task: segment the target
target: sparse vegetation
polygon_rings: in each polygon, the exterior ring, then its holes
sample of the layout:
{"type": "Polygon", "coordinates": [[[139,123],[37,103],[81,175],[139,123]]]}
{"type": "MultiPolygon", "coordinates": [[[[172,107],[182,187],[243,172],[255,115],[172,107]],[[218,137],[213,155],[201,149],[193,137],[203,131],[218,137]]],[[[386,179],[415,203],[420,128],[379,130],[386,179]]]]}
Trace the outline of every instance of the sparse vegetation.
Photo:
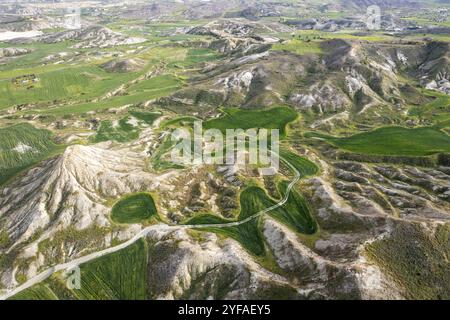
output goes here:
{"type": "Polygon", "coordinates": [[[95,142],[107,141],[112,140],[120,142],[125,142],[137,139],[140,131],[137,127],[131,123],[129,117],[125,117],[116,122],[108,120],[103,121],[100,125],[96,135],[94,139],[95,142]]]}
{"type": "Polygon", "coordinates": [[[382,269],[388,273],[392,278],[404,291],[405,296],[409,299],[429,299],[448,300],[450,297],[450,267],[448,259],[450,252],[450,248],[449,225],[438,226],[435,234],[429,234],[417,224],[403,225],[398,224],[394,229],[391,236],[379,241],[374,242],[367,246],[366,251],[370,259],[380,265],[382,269]]]}

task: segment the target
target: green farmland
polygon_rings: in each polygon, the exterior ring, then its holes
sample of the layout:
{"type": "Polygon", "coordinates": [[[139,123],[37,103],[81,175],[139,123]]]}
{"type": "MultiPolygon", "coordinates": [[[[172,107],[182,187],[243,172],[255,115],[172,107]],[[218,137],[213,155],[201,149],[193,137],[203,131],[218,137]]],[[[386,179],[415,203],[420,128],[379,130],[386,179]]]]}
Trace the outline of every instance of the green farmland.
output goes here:
{"type": "Polygon", "coordinates": [[[72,115],[78,115],[92,111],[100,111],[122,106],[136,104],[166,96],[170,94],[176,90],[176,87],[170,87],[168,88],[158,88],[140,92],[135,92],[129,95],[112,97],[112,98],[98,102],[90,102],[65,106],[53,108],[41,109],[38,112],[47,115],[61,116],[72,115]]]}
{"type": "MultiPolygon", "coordinates": [[[[15,105],[34,103],[53,103],[54,101],[81,100],[91,99],[102,95],[126,82],[127,82],[138,76],[132,73],[124,74],[110,74],[96,66],[81,66],[79,67],[70,67],[36,73],[37,81],[32,87],[24,86],[17,86],[11,82],[10,78],[0,80],[0,103],[1,108],[6,108],[15,105]]],[[[29,74],[34,70],[25,70],[20,74],[29,74]]],[[[15,75],[20,75],[17,71],[15,75]]],[[[0,79],[2,75],[0,72],[0,79]]]]}
{"type": "Polygon", "coordinates": [[[81,285],[80,289],[68,289],[65,283],[67,281],[60,275],[54,275],[49,279],[26,290],[11,298],[11,300],[33,300],[37,299],[54,300],[58,299],[65,300],[147,300],[147,259],[148,251],[146,241],[140,240],[132,245],[124,249],[81,265],[81,285]]]}
{"type": "Polygon", "coordinates": [[[382,127],[372,131],[358,134],[352,136],[340,138],[317,133],[309,132],[305,134],[305,137],[314,138],[319,138],[327,141],[339,148],[356,153],[374,155],[399,156],[426,156],[441,153],[450,153],[450,138],[448,134],[434,127],[423,127],[411,129],[402,127],[382,127]]]}
{"type": "Polygon", "coordinates": [[[17,58],[11,65],[0,66],[0,110],[16,106],[27,105],[33,107],[28,109],[24,113],[39,113],[48,115],[61,116],[72,114],[80,114],[91,111],[102,110],[132,104],[136,104],[166,96],[183,86],[183,80],[174,73],[181,68],[176,63],[182,64],[182,68],[197,63],[203,59],[214,58],[210,50],[190,50],[179,47],[160,47],[149,50],[143,50],[129,56],[129,58],[137,58],[147,62],[142,70],[129,72],[109,72],[101,66],[112,58],[96,58],[94,50],[88,49],[79,52],[69,48],[69,43],[58,43],[56,44],[33,44],[26,48],[31,48],[32,52],[17,58]],[[77,60],[76,62],[44,63],[47,56],[58,53],[62,51],[77,60]],[[107,97],[109,93],[113,92],[123,85],[126,85],[126,93],[115,96],[107,97]],[[165,66],[163,71],[147,79],[145,75],[161,66],[165,66]],[[13,80],[28,76],[32,76],[34,81],[24,84],[13,80]],[[91,55],[95,58],[85,58],[91,55]]]}
{"type": "Polygon", "coordinates": [[[287,51],[292,52],[298,55],[315,54],[321,54],[322,50],[320,46],[320,42],[312,41],[305,41],[294,39],[283,43],[279,43],[272,46],[272,50],[277,51],[287,51]]]}
{"type": "Polygon", "coordinates": [[[58,298],[52,290],[53,289],[50,289],[48,285],[41,283],[36,285],[35,285],[20,293],[12,297],[10,300],[58,300],[58,298]]]}
{"type": "Polygon", "coordinates": [[[286,128],[287,124],[296,120],[299,114],[289,107],[275,107],[265,110],[245,110],[234,108],[229,108],[224,110],[224,115],[218,118],[207,121],[203,124],[205,129],[218,129],[225,133],[227,129],[250,129],[255,128],[278,129],[280,130],[280,135],[283,136],[286,134],[286,128]]]}

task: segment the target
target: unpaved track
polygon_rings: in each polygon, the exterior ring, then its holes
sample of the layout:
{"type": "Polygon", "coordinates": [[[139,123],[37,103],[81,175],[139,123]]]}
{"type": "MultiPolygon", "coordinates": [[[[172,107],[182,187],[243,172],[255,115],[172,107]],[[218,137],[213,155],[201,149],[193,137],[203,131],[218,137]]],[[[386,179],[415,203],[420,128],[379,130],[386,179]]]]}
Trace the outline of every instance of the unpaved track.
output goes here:
{"type": "Polygon", "coordinates": [[[150,231],[158,229],[174,230],[185,229],[221,228],[238,226],[249,222],[267,213],[284,205],[288,200],[293,187],[300,179],[300,174],[294,166],[285,159],[280,156],[278,157],[288,165],[295,175],[293,179],[288,186],[284,198],[276,204],[270,207],[258,212],[251,216],[243,220],[234,222],[219,224],[186,225],[153,225],[142,230],[132,238],[125,242],[116,246],[105,249],[79,258],[63,264],[59,264],[49,268],[30,279],[21,285],[0,296],[0,300],[5,300],[47,279],[52,275],[57,272],[66,270],[70,270],[83,264],[108,254],[116,252],[125,248],[133,244],[137,241],[147,236],[150,231]]]}

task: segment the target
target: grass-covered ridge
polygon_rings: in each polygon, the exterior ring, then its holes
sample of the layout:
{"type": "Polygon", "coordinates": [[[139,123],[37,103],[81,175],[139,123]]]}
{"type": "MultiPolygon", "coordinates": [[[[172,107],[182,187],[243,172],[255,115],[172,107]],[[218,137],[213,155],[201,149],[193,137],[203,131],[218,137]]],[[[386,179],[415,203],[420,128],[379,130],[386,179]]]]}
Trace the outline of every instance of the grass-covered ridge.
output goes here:
{"type": "Polygon", "coordinates": [[[126,223],[130,224],[135,223],[140,223],[148,221],[152,218],[158,219],[158,215],[156,207],[153,199],[150,194],[144,193],[139,193],[122,197],[113,207],[111,213],[111,218],[114,222],[119,223],[126,223]]]}
{"type": "Polygon", "coordinates": [[[349,151],[362,154],[394,156],[426,156],[441,153],[450,153],[450,138],[448,134],[434,127],[423,127],[411,129],[395,126],[389,127],[382,127],[369,132],[360,133],[347,137],[335,137],[323,134],[311,132],[305,133],[305,137],[311,137],[323,139],[340,148],[349,151]]]}
{"type": "Polygon", "coordinates": [[[53,142],[52,135],[50,131],[43,129],[38,129],[27,123],[21,123],[10,127],[0,128],[0,185],[4,183],[9,179],[22,170],[52,155],[62,148],[53,142]]]}

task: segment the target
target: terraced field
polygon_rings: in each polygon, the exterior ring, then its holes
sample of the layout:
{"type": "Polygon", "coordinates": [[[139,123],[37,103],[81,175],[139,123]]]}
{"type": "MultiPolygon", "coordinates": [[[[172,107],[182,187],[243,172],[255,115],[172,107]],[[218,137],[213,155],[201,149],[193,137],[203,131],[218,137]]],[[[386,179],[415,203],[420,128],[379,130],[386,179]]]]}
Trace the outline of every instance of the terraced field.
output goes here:
{"type": "Polygon", "coordinates": [[[111,217],[114,222],[119,223],[124,223],[129,224],[147,222],[152,218],[158,219],[158,215],[156,207],[152,197],[146,193],[140,193],[136,194],[130,195],[124,197],[117,202],[113,207],[111,213],[111,217]]]}

